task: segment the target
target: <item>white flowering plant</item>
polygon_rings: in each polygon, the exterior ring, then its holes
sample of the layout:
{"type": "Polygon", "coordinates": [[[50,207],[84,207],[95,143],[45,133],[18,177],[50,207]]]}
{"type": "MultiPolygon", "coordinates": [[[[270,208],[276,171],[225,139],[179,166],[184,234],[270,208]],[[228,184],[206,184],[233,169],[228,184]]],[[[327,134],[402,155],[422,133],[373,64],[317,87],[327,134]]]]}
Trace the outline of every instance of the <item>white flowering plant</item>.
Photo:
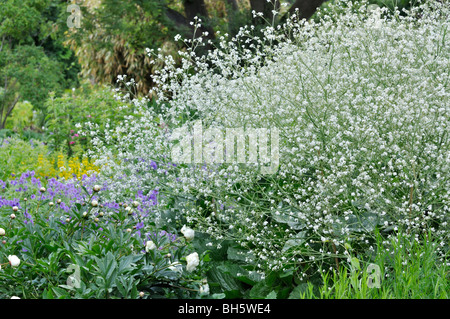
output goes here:
{"type": "Polygon", "coordinates": [[[157,97],[158,111],[142,107],[140,120],[130,119],[114,129],[103,133],[104,138],[93,138],[95,146],[91,154],[104,169],[102,174],[116,181],[110,196],[120,198],[139,185],[148,191],[158,188],[158,204],[152,217],[156,224],[185,224],[218,240],[233,240],[240,249],[240,259],[263,273],[294,271],[299,278],[308,277],[311,268],[339,265],[346,262],[345,245],[350,243],[356,252],[370,256],[375,248],[375,232],[379,231],[387,237],[401,230],[424,238],[429,231],[437,238],[443,238],[444,245],[436,248],[443,263],[448,250],[450,197],[450,142],[449,74],[450,56],[448,33],[450,8],[440,1],[428,1],[407,11],[369,10],[368,2],[337,1],[318,14],[318,21],[298,21],[293,15],[283,25],[269,26],[258,33],[251,26],[242,28],[234,38],[218,35],[221,41],[217,49],[198,57],[194,50],[202,42],[187,40],[193,47],[181,53],[183,63],[177,67],[172,57],[157,55],[155,59],[165,59],[165,67],[153,80],[159,85],[152,93],[157,97]],[[279,166],[274,174],[260,174],[261,163],[173,163],[170,153],[174,143],[171,137],[172,131],[199,119],[206,128],[262,128],[279,130],[279,166]]]}

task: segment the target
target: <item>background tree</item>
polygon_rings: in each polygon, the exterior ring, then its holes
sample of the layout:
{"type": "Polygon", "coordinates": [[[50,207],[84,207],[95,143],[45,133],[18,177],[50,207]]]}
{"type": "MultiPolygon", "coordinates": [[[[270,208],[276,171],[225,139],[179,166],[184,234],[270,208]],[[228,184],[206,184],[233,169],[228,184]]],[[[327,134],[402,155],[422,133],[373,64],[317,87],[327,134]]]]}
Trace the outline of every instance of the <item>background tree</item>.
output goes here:
{"type": "Polygon", "coordinates": [[[70,49],[64,47],[62,33],[53,27],[55,22],[60,18],[61,9],[66,2],[62,1],[40,0],[0,0],[0,87],[0,129],[4,128],[7,119],[11,114],[18,102],[27,100],[34,106],[35,110],[43,111],[44,103],[49,91],[62,92],[63,88],[77,84],[77,75],[79,67],[70,49]]]}
{"type": "MultiPolygon", "coordinates": [[[[196,29],[195,37],[203,36],[207,40],[215,40],[215,31],[228,32],[232,37],[244,24],[264,25],[264,20],[272,20],[274,9],[280,10],[280,0],[273,0],[269,2],[265,0],[154,0],[150,1],[136,0],[119,1],[115,0],[102,0],[100,1],[83,1],[82,6],[82,12],[81,29],[74,28],[69,30],[67,43],[75,52],[82,67],[82,75],[89,78],[95,83],[103,83],[115,84],[118,75],[125,74],[136,81],[138,92],[147,93],[152,85],[150,75],[158,69],[160,65],[152,65],[146,52],[146,48],[156,50],[162,47],[162,53],[175,55],[180,46],[173,41],[175,35],[180,33],[183,37],[192,38],[194,28],[191,23],[196,17],[201,19],[201,27],[196,29]],[[254,18],[252,14],[252,10],[264,13],[264,19],[254,18]]],[[[305,18],[309,18],[323,1],[314,1],[297,1],[293,3],[291,8],[298,8],[301,12],[305,11],[305,18]]],[[[212,49],[208,45],[205,49],[212,49]]]]}

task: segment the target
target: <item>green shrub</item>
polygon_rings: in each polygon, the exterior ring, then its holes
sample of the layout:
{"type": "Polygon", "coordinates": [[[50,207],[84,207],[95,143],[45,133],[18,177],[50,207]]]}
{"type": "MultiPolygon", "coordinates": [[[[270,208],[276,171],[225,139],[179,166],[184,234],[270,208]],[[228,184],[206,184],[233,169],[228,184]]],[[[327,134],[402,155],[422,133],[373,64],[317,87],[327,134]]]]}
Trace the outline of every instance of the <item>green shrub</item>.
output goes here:
{"type": "Polygon", "coordinates": [[[35,170],[41,172],[46,169],[51,175],[50,168],[55,169],[49,163],[48,155],[49,150],[43,142],[34,140],[25,141],[17,137],[5,138],[0,137],[0,180],[10,179],[12,175],[19,175],[19,174],[29,170],[35,170]],[[42,161],[40,164],[39,159],[40,155],[43,159],[47,157],[47,161],[42,161]]]}
{"type": "Polygon", "coordinates": [[[49,98],[46,102],[46,120],[45,128],[48,136],[49,146],[54,150],[62,150],[70,156],[74,155],[74,147],[81,147],[81,150],[86,150],[91,146],[90,142],[91,138],[89,134],[81,134],[79,129],[87,123],[94,125],[101,130],[112,128],[123,120],[125,116],[132,114],[133,108],[116,99],[112,90],[105,87],[99,88],[92,88],[85,84],[81,88],[65,94],[61,97],[56,97],[51,93],[49,98]]]}
{"type": "Polygon", "coordinates": [[[29,102],[18,102],[12,112],[10,117],[7,119],[5,128],[21,132],[24,128],[29,127],[33,124],[33,105],[29,102]]]}

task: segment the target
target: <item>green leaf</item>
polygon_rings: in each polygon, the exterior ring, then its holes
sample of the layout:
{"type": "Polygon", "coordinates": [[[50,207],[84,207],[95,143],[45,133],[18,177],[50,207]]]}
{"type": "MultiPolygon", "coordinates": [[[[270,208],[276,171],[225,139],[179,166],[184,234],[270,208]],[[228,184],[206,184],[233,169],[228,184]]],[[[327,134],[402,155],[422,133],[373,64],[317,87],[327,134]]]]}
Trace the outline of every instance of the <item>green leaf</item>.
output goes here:
{"type": "Polygon", "coordinates": [[[207,275],[210,283],[216,283],[220,286],[220,290],[224,292],[227,296],[227,298],[239,298],[242,294],[242,287],[239,281],[237,280],[231,275],[226,263],[222,263],[222,265],[214,267],[208,271],[207,275]]]}
{"type": "Polygon", "coordinates": [[[227,255],[229,260],[233,260],[244,261],[244,262],[248,259],[252,260],[256,257],[255,256],[249,253],[248,250],[243,249],[230,246],[227,250],[227,255]]]}
{"type": "Polygon", "coordinates": [[[308,292],[309,290],[309,285],[306,283],[301,283],[293,289],[288,298],[289,299],[300,299],[302,294],[304,294],[308,292]]]}
{"type": "Polygon", "coordinates": [[[251,288],[249,296],[253,299],[263,299],[272,291],[272,287],[268,287],[265,281],[260,281],[262,282],[259,282],[254,286],[251,288]]]}
{"type": "Polygon", "coordinates": [[[69,293],[65,290],[61,288],[57,287],[53,287],[52,289],[55,294],[58,300],[59,299],[65,299],[70,298],[69,293]]]}
{"type": "Polygon", "coordinates": [[[131,292],[131,299],[136,299],[138,295],[137,286],[135,285],[133,285],[131,292]]]}
{"type": "Polygon", "coordinates": [[[88,196],[89,198],[90,195],[88,191],[85,187],[86,186],[81,185],[81,186],[83,190],[88,196]]]}
{"type": "Polygon", "coordinates": [[[356,269],[361,270],[360,263],[358,259],[359,258],[353,257],[351,259],[351,264],[354,269],[356,269]]]}
{"type": "Polygon", "coordinates": [[[281,209],[278,211],[272,212],[271,216],[276,222],[286,224],[292,229],[296,230],[300,230],[305,228],[307,224],[298,221],[294,216],[297,214],[290,209],[281,209]]]}
{"type": "Polygon", "coordinates": [[[126,298],[128,294],[128,291],[125,286],[121,281],[124,279],[122,278],[119,279],[121,280],[117,279],[116,278],[115,284],[116,282],[116,286],[120,293],[121,293],[122,297],[126,298]]]}
{"type": "Polygon", "coordinates": [[[54,297],[51,291],[52,290],[49,290],[45,289],[43,293],[43,299],[54,299],[54,297]]]}
{"type": "Polygon", "coordinates": [[[285,244],[282,249],[282,252],[285,252],[292,248],[300,247],[303,246],[306,241],[306,231],[302,231],[298,233],[297,233],[295,237],[295,238],[287,240],[285,243],[285,244]]]}

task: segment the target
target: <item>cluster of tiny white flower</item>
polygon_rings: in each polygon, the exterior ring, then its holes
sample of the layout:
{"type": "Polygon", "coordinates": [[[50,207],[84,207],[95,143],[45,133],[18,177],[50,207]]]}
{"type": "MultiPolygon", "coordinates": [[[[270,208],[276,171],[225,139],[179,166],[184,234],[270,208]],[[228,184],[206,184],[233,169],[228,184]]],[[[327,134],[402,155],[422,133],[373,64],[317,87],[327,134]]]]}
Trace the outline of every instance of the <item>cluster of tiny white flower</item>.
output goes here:
{"type": "Polygon", "coordinates": [[[446,34],[450,23],[448,6],[437,1],[430,1],[410,11],[389,13],[382,9],[371,15],[354,9],[345,1],[339,1],[328,10],[340,13],[321,14],[321,22],[290,19],[280,28],[266,27],[258,37],[251,27],[244,27],[232,40],[222,35],[219,47],[203,56],[197,56],[194,49],[183,52],[180,66],[170,57],[165,58],[165,68],[154,77],[160,112],[141,108],[138,120],[131,117],[113,131],[105,131],[103,138],[93,137],[96,148],[92,154],[104,168],[103,173],[114,180],[112,195],[117,197],[136,186],[145,191],[160,189],[159,206],[155,207],[155,218],[161,218],[175,198],[182,198],[174,208],[197,230],[208,233],[217,239],[233,238],[249,250],[246,260],[271,269],[284,269],[288,263],[317,262],[339,256],[345,258],[343,246],[349,239],[367,245],[375,227],[387,232],[401,227],[409,232],[431,231],[445,239],[449,237],[450,185],[450,132],[449,84],[450,49],[446,34]],[[199,117],[208,127],[227,128],[241,127],[276,128],[280,131],[280,165],[276,174],[269,176],[261,175],[257,164],[171,165],[170,160],[170,130],[199,117]],[[157,166],[148,168],[152,161],[157,166]]]}

